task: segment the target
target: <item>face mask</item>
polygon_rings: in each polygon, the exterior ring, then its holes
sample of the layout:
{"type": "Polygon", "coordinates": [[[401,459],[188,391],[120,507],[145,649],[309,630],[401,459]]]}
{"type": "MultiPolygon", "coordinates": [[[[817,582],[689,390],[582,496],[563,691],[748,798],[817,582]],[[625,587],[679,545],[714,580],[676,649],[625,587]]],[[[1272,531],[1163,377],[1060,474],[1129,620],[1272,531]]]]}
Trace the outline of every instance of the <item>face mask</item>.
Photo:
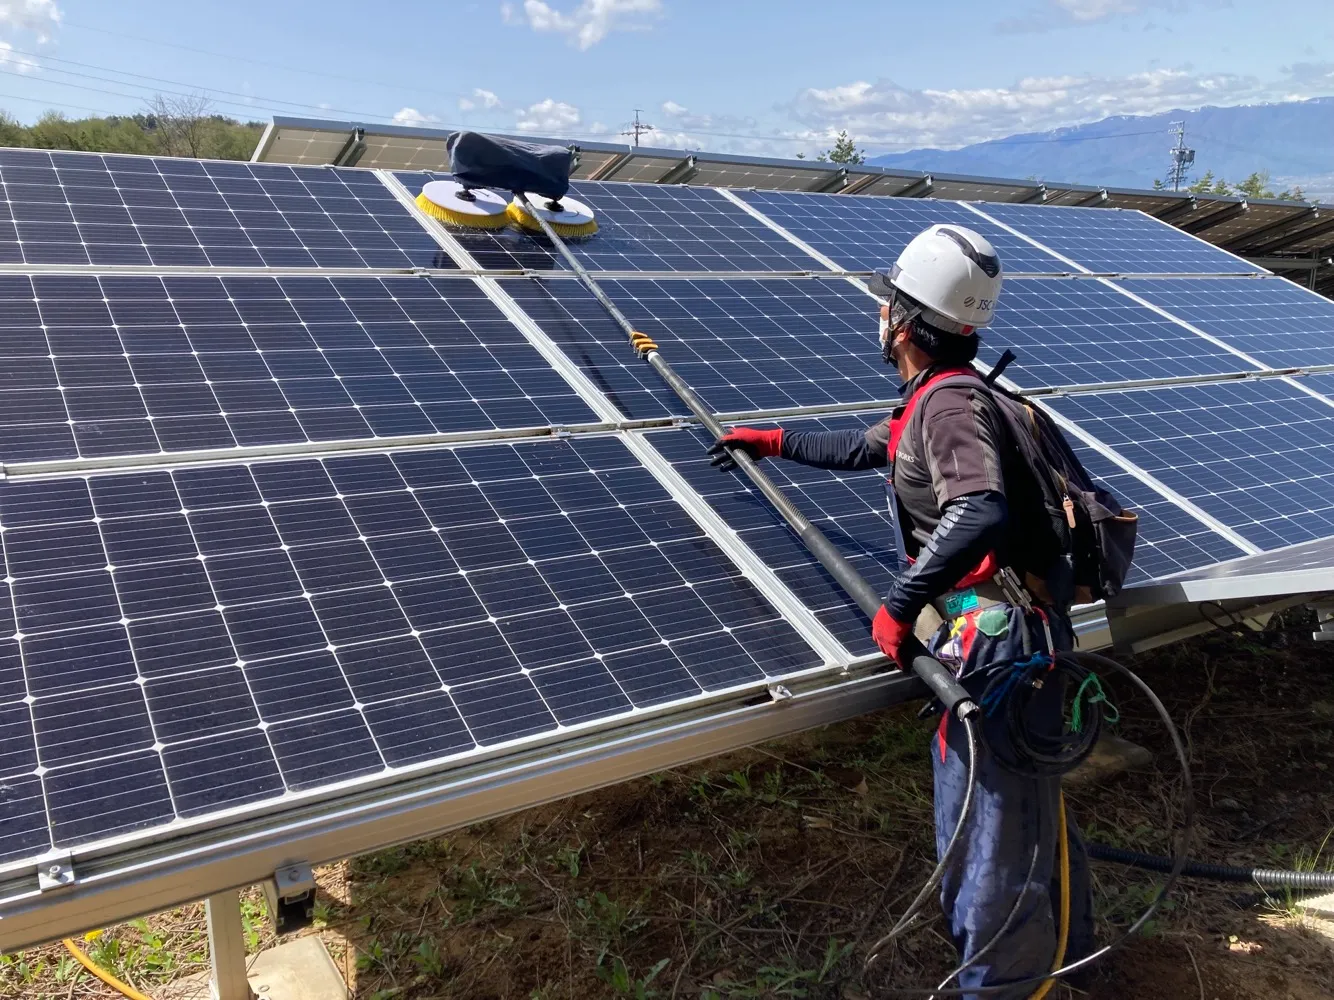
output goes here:
{"type": "Polygon", "coordinates": [[[891,329],[889,315],[891,309],[887,306],[882,306],[879,321],[879,342],[881,349],[882,358],[885,364],[896,366],[897,362],[894,357],[893,338],[893,333],[891,329]]]}

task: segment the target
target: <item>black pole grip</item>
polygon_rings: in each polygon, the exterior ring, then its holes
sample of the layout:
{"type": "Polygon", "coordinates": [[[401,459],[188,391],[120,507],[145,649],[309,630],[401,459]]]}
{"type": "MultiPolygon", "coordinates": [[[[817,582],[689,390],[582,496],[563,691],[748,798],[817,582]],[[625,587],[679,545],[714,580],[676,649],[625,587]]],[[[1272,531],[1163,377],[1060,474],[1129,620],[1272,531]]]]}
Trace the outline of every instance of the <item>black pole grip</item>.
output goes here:
{"type": "Polygon", "coordinates": [[[911,668],[928,686],[947,712],[961,719],[970,717],[978,712],[979,708],[970,695],[943,664],[929,653],[916,636],[910,636],[901,647],[901,657],[909,661],[911,668]]]}

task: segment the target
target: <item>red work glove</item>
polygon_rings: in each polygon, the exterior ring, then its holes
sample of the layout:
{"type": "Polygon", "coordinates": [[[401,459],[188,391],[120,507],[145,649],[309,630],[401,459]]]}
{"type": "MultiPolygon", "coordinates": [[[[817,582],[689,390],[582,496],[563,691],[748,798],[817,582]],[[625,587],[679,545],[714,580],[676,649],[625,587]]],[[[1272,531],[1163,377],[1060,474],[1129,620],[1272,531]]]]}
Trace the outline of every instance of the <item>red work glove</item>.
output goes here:
{"type": "Polygon", "coordinates": [[[723,471],[729,471],[736,468],[736,464],[726,449],[730,446],[742,449],[754,460],[780,456],[784,431],[780,428],[764,430],[745,427],[735,427],[719,439],[709,450],[709,454],[714,455],[711,464],[719,467],[723,471]]]}
{"type": "Polygon", "coordinates": [[[913,634],[913,625],[893,618],[883,604],[872,621],[872,636],[883,653],[898,663],[901,668],[906,666],[900,659],[900,649],[904,641],[913,634]]]}

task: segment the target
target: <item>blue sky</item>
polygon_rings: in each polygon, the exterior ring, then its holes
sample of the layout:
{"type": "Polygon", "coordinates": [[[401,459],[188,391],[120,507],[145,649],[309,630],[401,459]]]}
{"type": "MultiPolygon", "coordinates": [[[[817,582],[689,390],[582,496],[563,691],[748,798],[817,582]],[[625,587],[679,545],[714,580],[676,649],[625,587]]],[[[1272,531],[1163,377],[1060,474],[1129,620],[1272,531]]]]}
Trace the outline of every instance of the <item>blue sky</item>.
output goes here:
{"type": "Polygon", "coordinates": [[[426,4],[379,0],[0,0],[0,108],[28,122],[50,107],[70,115],[135,112],[155,90],[208,93],[220,113],[266,121],[274,113],[376,122],[426,122],[585,138],[610,138],[625,128],[637,106],[658,130],[653,144],[779,155],[823,149],[837,129],[848,128],[872,152],[968,142],[1129,114],[1214,104],[1252,103],[1334,94],[1334,21],[1329,0],[1287,0],[1280,5],[1239,0],[1066,0],[786,3],[739,0],[472,0],[426,4]]]}

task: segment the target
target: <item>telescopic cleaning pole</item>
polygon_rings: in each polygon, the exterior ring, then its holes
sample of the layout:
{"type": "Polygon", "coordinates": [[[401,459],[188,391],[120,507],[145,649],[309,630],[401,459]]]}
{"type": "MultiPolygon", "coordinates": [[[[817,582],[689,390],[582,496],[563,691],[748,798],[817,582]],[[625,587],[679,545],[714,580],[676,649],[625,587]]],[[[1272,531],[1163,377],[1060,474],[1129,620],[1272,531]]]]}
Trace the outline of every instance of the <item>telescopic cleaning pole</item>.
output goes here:
{"type": "MultiPolygon", "coordinates": [[[[756,461],[741,447],[728,447],[729,456],[778,511],[811,553],[869,618],[874,618],[882,604],[882,597],[825,536],[786,496],[761,469],[756,461]]],[[[540,224],[544,234],[558,251],[566,263],[624,332],[637,352],[663,379],[716,440],[727,432],[704,402],[669,364],[651,338],[637,330],[587,271],[541,213],[530,204],[525,194],[515,193],[520,206],[540,224]]],[[[961,719],[969,718],[978,712],[978,707],[950,672],[915,639],[909,639],[910,667],[927,685],[948,711],[961,719]]]]}

